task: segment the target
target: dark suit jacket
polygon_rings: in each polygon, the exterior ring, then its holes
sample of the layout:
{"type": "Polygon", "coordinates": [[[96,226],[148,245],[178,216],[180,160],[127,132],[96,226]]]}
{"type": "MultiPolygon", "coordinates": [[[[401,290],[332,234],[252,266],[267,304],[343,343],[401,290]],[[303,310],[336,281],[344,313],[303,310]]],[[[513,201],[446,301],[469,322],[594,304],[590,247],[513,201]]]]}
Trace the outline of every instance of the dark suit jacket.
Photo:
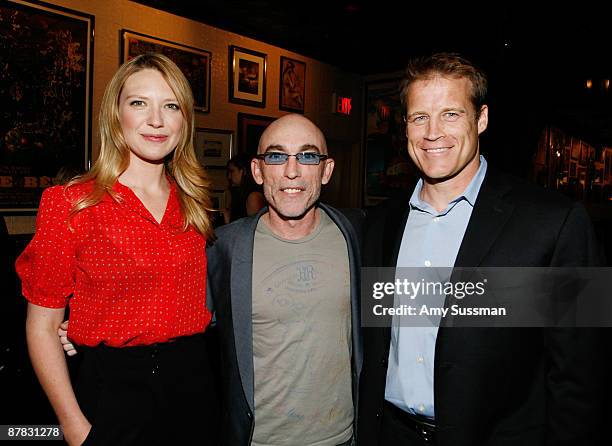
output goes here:
{"type": "MultiPolygon", "coordinates": [[[[257,216],[243,219],[217,229],[217,241],[207,249],[208,263],[208,296],[212,297],[219,330],[222,355],[224,421],[221,434],[223,444],[241,446],[250,444],[253,430],[254,396],[253,344],[252,337],[252,271],[253,249],[255,232],[259,219],[268,209],[263,209],[257,216]]],[[[334,208],[322,204],[318,207],[326,212],[338,227],[347,241],[351,276],[352,354],[353,397],[355,408],[355,418],[357,418],[359,379],[362,363],[362,346],[360,332],[360,287],[359,283],[360,271],[360,251],[358,239],[353,226],[346,217],[334,208]]]]}
{"type": "MultiPolygon", "coordinates": [[[[586,444],[600,413],[595,410],[598,389],[595,384],[598,371],[593,330],[579,329],[452,328],[440,326],[435,349],[434,372],[434,399],[438,444],[444,446],[508,445],[519,446],[554,444],[586,444]]],[[[478,196],[455,263],[456,267],[569,266],[599,265],[598,250],[588,216],[582,207],[559,195],[489,169],[478,196]]],[[[359,431],[361,446],[376,445],[380,427],[390,343],[390,328],[364,328],[364,364],[361,380],[359,431]]],[[[364,250],[364,266],[395,266],[402,236],[409,211],[409,195],[401,201],[386,202],[368,216],[364,250]]]]}

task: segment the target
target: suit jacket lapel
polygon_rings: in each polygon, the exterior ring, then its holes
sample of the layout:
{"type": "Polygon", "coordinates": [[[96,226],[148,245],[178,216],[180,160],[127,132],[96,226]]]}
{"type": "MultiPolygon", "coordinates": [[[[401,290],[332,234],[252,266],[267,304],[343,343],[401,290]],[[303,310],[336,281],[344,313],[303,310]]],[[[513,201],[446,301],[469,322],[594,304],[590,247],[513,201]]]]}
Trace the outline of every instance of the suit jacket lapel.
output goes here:
{"type": "Polygon", "coordinates": [[[389,215],[385,222],[384,239],[384,246],[383,258],[386,262],[384,266],[396,268],[397,261],[405,227],[410,211],[409,201],[404,202],[389,215]]]}
{"type": "Polygon", "coordinates": [[[236,232],[236,237],[231,255],[231,304],[235,346],[239,370],[244,393],[251,410],[254,411],[254,377],[253,354],[252,325],[252,269],[254,238],[257,225],[260,217],[268,209],[263,209],[256,217],[245,222],[246,228],[236,232]]]}
{"type": "Polygon", "coordinates": [[[489,251],[513,212],[514,205],[503,200],[503,195],[510,189],[509,185],[501,180],[495,172],[488,171],[480,190],[468,225],[461,244],[455,263],[455,267],[477,267],[489,251]]]}
{"type": "MultiPolygon", "coordinates": [[[[383,262],[381,266],[386,267],[396,268],[400,247],[402,240],[404,231],[410,210],[409,200],[402,200],[398,205],[393,207],[389,212],[385,221],[383,245],[383,262]]],[[[382,336],[379,342],[382,341],[381,349],[389,353],[391,337],[391,324],[381,329],[382,336]]],[[[391,321],[391,316],[388,320],[391,321]]]]}
{"type": "Polygon", "coordinates": [[[319,203],[319,208],[326,213],[335,224],[341,232],[346,242],[349,260],[350,278],[351,311],[352,331],[352,356],[357,376],[360,376],[363,360],[363,348],[361,338],[361,313],[360,264],[359,260],[361,255],[359,251],[358,244],[353,231],[349,230],[351,223],[350,221],[343,222],[341,218],[347,219],[341,212],[322,203],[319,203]]]}
{"type": "MultiPolygon", "coordinates": [[[[470,282],[474,273],[473,268],[480,266],[483,259],[490,250],[513,212],[514,206],[503,199],[504,194],[510,189],[509,185],[501,180],[496,172],[489,170],[487,173],[479,192],[457,256],[451,278],[451,282],[470,282]],[[463,268],[467,268],[464,272],[463,268]]],[[[450,316],[443,319],[438,334],[438,340],[435,348],[440,344],[440,339],[444,339],[446,335],[444,328],[454,326],[454,318],[450,316]]],[[[452,297],[446,296],[444,307],[449,308],[452,303],[452,297]]]]}

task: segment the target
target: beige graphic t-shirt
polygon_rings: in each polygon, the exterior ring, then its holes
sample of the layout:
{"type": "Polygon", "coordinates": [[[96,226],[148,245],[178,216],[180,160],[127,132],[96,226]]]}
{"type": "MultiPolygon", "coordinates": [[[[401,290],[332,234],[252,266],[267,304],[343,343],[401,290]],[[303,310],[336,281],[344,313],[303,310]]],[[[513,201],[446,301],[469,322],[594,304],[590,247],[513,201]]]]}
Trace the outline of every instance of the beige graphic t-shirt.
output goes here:
{"type": "Polygon", "coordinates": [[[285,240],[274,235],[261,218],[255,236],[253,267],[253,339],[255,386],[255,425],[252,444],[256,446],[334,446],[350,439],[352,435],[353,407],[351,389],[351,354],[350,279],[347,245],[342,233],[324,211],[319,210],[321,218],[318,227],[305,238],[298,240],[285,240]]]}

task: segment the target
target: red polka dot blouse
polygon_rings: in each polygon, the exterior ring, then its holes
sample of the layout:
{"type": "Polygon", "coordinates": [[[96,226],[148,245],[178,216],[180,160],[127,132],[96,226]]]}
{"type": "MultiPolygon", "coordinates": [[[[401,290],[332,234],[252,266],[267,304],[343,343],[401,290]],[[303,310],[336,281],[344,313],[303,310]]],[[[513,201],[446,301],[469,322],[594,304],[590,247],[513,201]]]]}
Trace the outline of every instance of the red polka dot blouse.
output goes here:
{"type": "Polygon", "coordinates": [[[62,185],[44,190],[38,213],[35,236],[16,262],[16,269],[22,281],[22,293],[32,303],[43,307],[60,308],[70,305],[69,337],[77,344],[92,346],[103,344],[114,347],[144,345],[167,341],[173,338],[203,332],[212,318],[205,304],[206,274],[205,238],[192,228],[182,231],[183,220],[175,184],[171,181],[171,191],[163,219],[159,224],[130,189],[117,181],[113,189],[118,194],[119,202],[107,194],[98,205],[82,210],[68,221],[68,215],[74,201],[92,188],[90,183],[65,189],[62,185]]]}

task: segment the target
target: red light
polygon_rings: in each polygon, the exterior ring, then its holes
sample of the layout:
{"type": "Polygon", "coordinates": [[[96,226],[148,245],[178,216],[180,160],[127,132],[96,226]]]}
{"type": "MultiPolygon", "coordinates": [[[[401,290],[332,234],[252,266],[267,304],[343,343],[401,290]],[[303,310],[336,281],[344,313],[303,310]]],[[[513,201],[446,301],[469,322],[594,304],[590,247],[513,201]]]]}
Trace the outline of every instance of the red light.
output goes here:
{"type": "Polygon", "coordinates": [[[336,111],[341,114],[350,115],[350,114],[352,107],[352,103],[351,105],[352,98],[338,96],[337,99],[336,111]]]}
{"type": "Polygon", "coordinates": [[[389,120],[391,114],[390,109],[391,108],[387,105],[381,105],[379,108],[379,113],[381,120],[385,120],[383,121],[389,120]]]}

